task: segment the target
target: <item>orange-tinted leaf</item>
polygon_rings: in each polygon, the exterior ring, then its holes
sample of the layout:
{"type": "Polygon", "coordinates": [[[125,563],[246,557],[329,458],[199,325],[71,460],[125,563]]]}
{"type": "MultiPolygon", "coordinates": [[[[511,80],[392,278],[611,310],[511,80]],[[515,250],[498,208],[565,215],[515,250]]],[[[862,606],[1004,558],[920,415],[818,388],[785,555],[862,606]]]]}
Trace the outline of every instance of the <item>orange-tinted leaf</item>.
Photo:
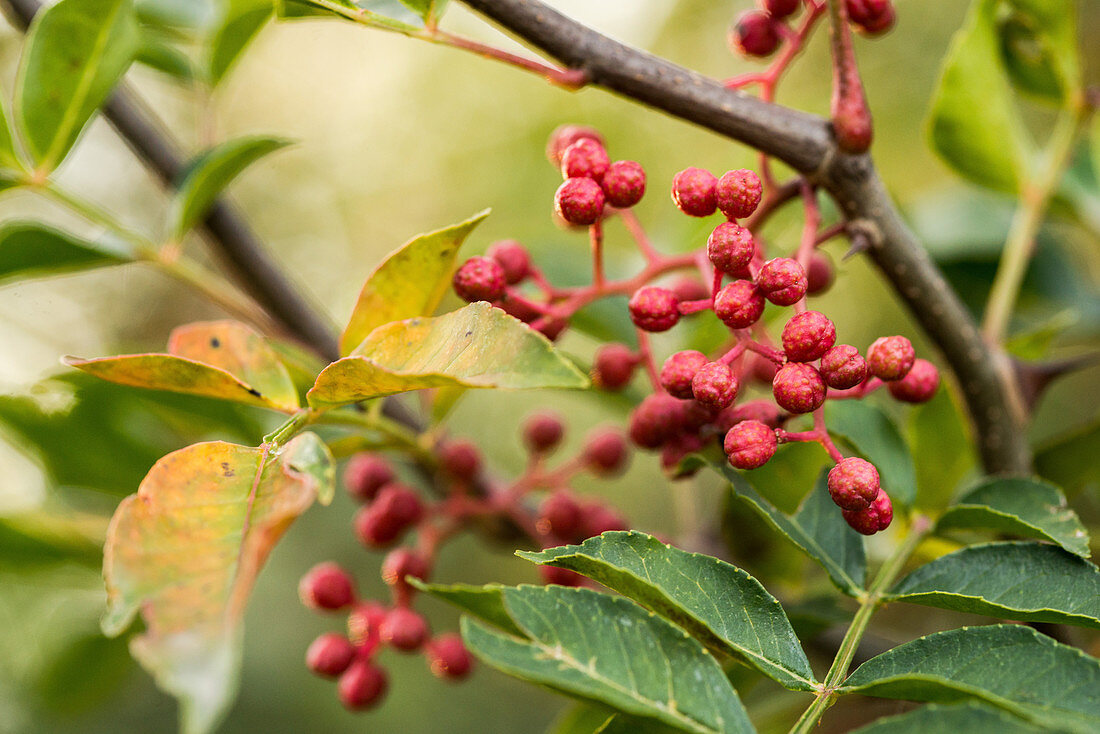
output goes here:
{"type": "Polygon", "coordinates": [[[140,610],[147,630],[130,642],[133,655],[153,674],[161,687],[180,698],[182,730],[188,733],[210,732],[235,698],[240,665],[241,617],[256,576],[277,540],[289,526],[322,492],[330,495],[334,476],[331,457],[317,435],[306,432],[279,449],[245,447],[221,442],[201,443],[176,451],[156,462],[136,492],[118,506],[109,528],[103,557],[108,609],[101,626],[108,635],[120,634],[140,610]]]}

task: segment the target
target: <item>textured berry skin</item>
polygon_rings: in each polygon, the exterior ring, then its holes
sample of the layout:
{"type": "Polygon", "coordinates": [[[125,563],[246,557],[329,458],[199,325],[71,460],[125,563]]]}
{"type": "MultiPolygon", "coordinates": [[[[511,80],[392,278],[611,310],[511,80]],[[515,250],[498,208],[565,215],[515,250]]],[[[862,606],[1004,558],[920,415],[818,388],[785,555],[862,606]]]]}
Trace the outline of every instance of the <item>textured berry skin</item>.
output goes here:
{"type": "Polygon", "coordinates": [[[566,541],[578,540],[583,523],[582,508],[570,492],[563,490],[558,490],[548,495],[541,503],[536,521],[536,528],[542,535],[551,535],[566,541]]]}
{"type": "Polygon", "coordinates": [[[468,676],[473,669],[473,658],[463,643],[460,636],[454,633],[447,633],[431,639],[427,644],[425,649],[426,655],[432,674],[441,679],[459,680],[468,676]]]}
{"type": "Polygon", "coordinates": [[[827,392],[827,387],[818,371],[812,366],[802,363],[788,363],[779,369],[773,381],[773,395],[778,405],[788,411],[795,414],[810,413],[823,405],[827,392]]]}
{"type": "Polygon", "coordinates": [[[890,0],[846,0],[847,8],[850,21],[866,34],[871,35],[877,35],[887,32],[893,25],[896,19],[895,10],[890,0]]]}
{"type": "Polygon", "coordinates": [[[689,399],[693,397],[692,382],[696,374],[709,360],[703,353],[695,350],[684,350],[673,354],[667,359],[662,366],[659,377],[661,386],[672,396],[683,399],[689,399]]]}
{"type": "Polygon", "coordinates": [[[602,179],[601,184],[605,194],[606,202],[612,206],[620,209],[633,207],[643,198],[646,187],[646,175],[641,165],[634,161],[624,160],[611,163],[602,179]]]}
{"type": "Polygon", "coordinates": [[[690,276],[684,276],[675,280],[671,286],[671,290],[676,294],[680,302],[708,299],[711,295],[711,291],[698,278],[690,276]]]}
{"type": "Polygon", "coordinates": [[[419,497],[415,491],[399,483],[390,483],[382,488],[372,504],[362,508],[357,512],[353,521],[355,534],[364,545],[371,548],[383,548],[392,544],[412,525],[419,521],[423,515],[424,509],[419,497]]]}
{"type": "Polygon", "coordinates": [[[724,173],[719,179],[716,186],[716,198],[717,206],[728,219],[740,219],[748,217],[757,209],[762,197],[762,184],[755,172],[747,169],[740,169],[724,173]]]}
{"type": "Polygon", "coordinates": [[[538,454],[542,454],[551,451],[558,446],[564,435],[564,426],[559,416],[549,412],[535,413],[526,420],[523,430],[523,441],[529,451],[538,454]]]}
{"type": "Polygon", "coordinates": [[[355,649],[347,638],[337,633],[325,633],[316,638],[310,645],[306,653],[306,664],[309,670],[320,676],[327,677],[335,677],[343,673],[347,670],[355,656],[355,649]]]}
{"type": "Polygon", "coordinates": [[[562,156],[568,147],[579,140],[586,138],[594,140],[604,146],[604,140],[597,130],[591,127],[572,124],[560,125],[548,137],[546,152],[547,158],[556,168],[560,168],[562,156]]]}
{"type": "Polygon", "coordinates": [[[673,180],[672,189],[672,198],[678,208],[687,215],[697,217],[705,217],[714,213],[717,208],[716,191],[717,179],[713,174],[703,168],[689,167],[676,174],[673,180]]]}
{"type": "Polygon", "coordinates": [[[632,378],[637,364],[637,357],[630,348],[622,344],[612,343],[600,347],[595,354],[592,375],[593,382],[601,389],[612,391],[620,390],[628,384],[632,378]]]}
{"type": "Polygon", "coordinates": [[[725,435],[723,447],[730,464],[736,468],[748,470],[758,468],[768,462],[776,452],[778,445],[775,430],[757,420],[745,420],[734,425],[725,435]]]}
{"type": "Polygon", "coordinates": [[[580,177],[566,179],[555,192],[555,210],[567,223],[579,226],[589,226],[599,221],[603,213],[605,199],[603,191],[593,179],[580,177]]]}
{"type": "Polygon", "coordinates": [[[836,342],[836,331],[834,323],[821,313],[816,311],[805,311],[791,318],[784,327],[782,334],[782,343],[788,359],[793,362],[809,362],[821,358],[836,342]]]}
{"type": "Polygon", "coordinates": [[[848,389],[859,385],[867,378],[869,371],[866,361],[854,346],[841,344],[834,346],[821,357],[820,372],[828,387],[836,389],[848,389]]]}
{"type": "Polygon", "coordinates": [[[409,652],[419,649],[427,640],[430,634],[428,626],[423,617],[414,611],[405,607],[396,607],[389,612],[380,627],[380,634],[382,641],[398,650],[409,652]]]}
{"type": "Polygon", "coordinates": [[[677,433],[683,424],[683,415],[679,400],[667,394],[658,393],[649,395],[636,407],[630,418],[628,434],[632,442],[643,448],[654,449],[659,447],[677,433]]]}
{"type": "Polygon", "coordinates": [[[715,299],[714,310],[719,319],[728,327],[732,329],[740,329],[749,327],[758,321],[762,315],[765,307],[765,299],[763,294],[752,282],[745,280],[735,280],[722,288],[715,299]]]}
{"type": "Polygon", "coordinates": [[[752,10],[744,13],[737,18],[729,33],[729,44],[731,48],[745,55],[751,56],[764,57],[771,55],[777,48],[780,40],[775,21],[763,11],[752,10]]]}
{"type": "Polygon", "coordinates": [[[825,256],[815,252],[811,256],[807,273],[807,295],[816,295],[827,291],[832,284],[835,276],[833,267],[830,262],[825,256]]]}
{"type": "Polygon", "coordinates": [[[341,675],[337,685],[338,698],[347,709],[354,711],[369,709],[380,704],[388,689],[388,679],[385,671],[374,665],[368,659],[360,659],[353,662],[346,672],[341,675]]]}
{"type": "Polygon", "coordinates": [[[905,377],[911,369],[915,361],[915,352],[910,341],[905,336],[890,336],[877,339],[869,348],[867,354],[867,361],[870,373],[884,381],[890,381],[899,380],[905,377]]]}
{"type": "Polygon", "coordinates": [[[754,420],[772,428],[778,428],[781,424],[783,415],[781,410],[772,401],[763,399],[754,399],[730,407],[723,411],[716,419],[715,423],[719,431],[725,434],[734,426],[744,421],[754,420]]]}
{"type": "Polygon", "coordinates": [[[530,256],[527,250],[517,240],[501,240],[491,244],[486,252],[486,256],[498,263],[502,269],[506,283],[512,285],[522,282],[530,273],[531,263],[530,256]]]}
{"type": "Polygon", "coordinates": [[[463,481],[471,481],[476,478],[481,469],[481,458],[479,450],[473,443],[463,440],[451,440],[436,448],[441,470],[450,477],[463,481]]]}
{"type": "Polygon", "coordinates": [[[618,430],[612,429],[601,429],[590,434],[586,441],[582,456],[585,463],[594,473],[606,476],[611,476],[621,473],[626,467],[629,457],[628,447],[624,438],[618,430]]]}
{"type": "Polygon", "coordinates": [[[381,487],[395,479],[394,473],[388,462],[379,455],[364,452],[355,455],[349,461],[345,469],[343,477],[345,487],[350,495],[355,499],[361,502],[367,502],[374,499],[381,487]]]}
{"type": "Polygon", "coordinates": [[[756,251],[756,244],[749,230],[732,222],[725,222],[718,225],[709,236],[707,242],[707,252],[709,260],[719,270],[727,274],[734,274],[745,268],[751,261],[756,251]]]}
{"type": "Polygon", "coordinates": [[[718,362],[711,362],[706,364],[697,371],[692,381],[692,392],[695,400],[705,406],[715,409],[720,410],[732,405],[737,396],[740,385],[738,380],[728,365],[718,362]]]}
{"type": "Polygon", "coordinates": [[[654,286],[646,286],[635,292],[628,303],[628,308],[632,321],[638,328],[651,332],[661,332],[672,328],[678,322],[680,315],[678,308],[679,302],[675,294],[667,289],[654,286]]]}
{"type": "Polygon", "coordinates": [[[327,562],[315,566],[303,576],[299,584],[299,595],[302,602],[309,608],[330,611],[339,610],[353,603],[355,598],[354,585],[349,575],[335,563],[327,562]]]}
{"type": "Polygon", "coordinates": [[[480,301],[493,301],[499,299],[504,293],[507,284],[504,270],[498,262],[490,258],[475,256],[466,261],[456,272],[453,278],[453,287],[458,296],[469,303],[480,301]]]}
{"type": "Polygon", "coordinates": [[[583,520],[582,527],[582,534],[584,538],[592,537],[606,532],[627,530],[628,526],[624,519],[607,506],[597,502],[591,502],[583,506],[582,511],[583,520]]]}
{"type": "Polygon", "coordinates": [[[784,18],[796,13],[800,5],[802,0],[764,0],[763,5],[764,9],[774,18],[784,18]]]}
{"type": "Polygon", "coordinates": [[[914,359],[913,365],[905,377],[900,380],[887,383],[887,387],[892,396],[899,401],[910,403],[921,403],[926,402],[934,396],[939,386],[940,378],[937,368],[925,359],[914,359]]]}
{"type": "Polygon", "coordinates": [[[357,604],[349,615],[347,621],[348,636],[353,645],[358,646],[377,644],[379,638],[379,632],[382,622],[388,614],[388,609],[377,602],[372,601],[357,604]]]}
{"type": "Polygon", "coordinates": [[[429,574],[429,565],[422,555],[415,551],[407,548],[399,548],[390,552],[383,561],[380,571],[383,580],[389,587],[406,587],[406,576],[411,576],[425,581],[429,574]]]}
{"type": "Polygon", "coordinates": [[[590,138],[582,138],[572,144],[563,152],[561,162],[561,171],[564,179],[578,177],[594,179],[597,183],[602,180],[611,163],[604,146],[597,141],[590,138]]]}
{"type": "Polygon", "coordinates": [[[848,457],[837,463],[829,472],[827,482],[829,493],[834,502],[843,510],[856,511],[868,507],[881,491],[880,478],[877,470],[869,461],[856,457],[848,457]]]}
{"type": "Polygon", "coordinates": [[[764,294],[765,298],[775,304],[782,306],[789,306],[795,304],[805,296],[808,288],[808,282],[806,274],[802,267],[796,260],[789,258],[776,258],[767,262],[762,266],[755,279],[756,285],[764,294]]]}
{"type": "Polygon", "coordinates": [[[892,504],[888,496],[884,491],[880,491],[875,500],[868,506],[860,510],[853,511],[843,510],[842,515],[847,523],[858,532],[865,535],[872,535],[887,528],[892,521],[893,515],[892,504]]]}

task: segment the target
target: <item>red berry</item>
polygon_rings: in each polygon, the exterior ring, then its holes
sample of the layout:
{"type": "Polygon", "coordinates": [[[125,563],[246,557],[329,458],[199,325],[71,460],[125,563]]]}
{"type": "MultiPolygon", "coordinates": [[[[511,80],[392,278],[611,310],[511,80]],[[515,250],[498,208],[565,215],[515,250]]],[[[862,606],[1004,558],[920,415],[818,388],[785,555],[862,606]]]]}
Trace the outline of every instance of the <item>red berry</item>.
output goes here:
{"type": "Polygon", "coordinates": [[[790,258],[776,258],[765,263],[756,276],[755,283],[769,301],[778,305],[787,306],[795,304],[805,296],[808,286],[808,281],[805,271],[797,261],[790,258]]]}
{"type": "Polygon", "coordinates": [[[410,576],[422,580],[426,580],[430,571],[428,561],[419,552],[406,548],[399,548],[390,552],[383,561],[380,571],[382,579],[388,586],[407,588],[406,576],[410,576]]]}
{"type": "Polygon", "coordinates": [[[537,331],[542,334],[550,341],[555,341],[568,326],[570,322],[561,318],[550,318],[537,327],[537,331]]]}
{"type": "Polygon", "coordinates": [[[605,532],[627,530],[628,526],[623,518],[607,506],[597,502],[586,503],[582,508],[582,534],[585,538],[599,535],[605,532]]]}
{"type": "Polygon", "coordinates": [[[728,219],[739,219],[748,217],[757,209],[762,197],[762,185],[759,178],[753,171],[746,169],[741,169],[727,172],[720,177],[716,186],[716,196],[717,206],[728,219]]]}
{"type": "Polygon", "coordinates": [[[715,409],[720,410],[732,405],[737,396],[739,388],[739,381],[728,365],[720,362],[710,362],[701,367],[696,373],[692,381],[692,392],[695,400],[705,406],[715,409]]]}
{"type": "Polygon", "coordinates": [[[310,671],[318,675],[326,677],[336,677],[347,670],[355,656],[355,649],[347,638],[337,633],[325,633],[316,638],[306,651],[306,664],[310,671]]]}
{"type": "Polygon", "coordinates": [[[444,443],[437,448],[437,454],[442,471],[451,477],[463,481],[470,481],[476,478],[481,469],[481,456],[477,448],[473,443],[463,440],[452,440],[444,443]]]}
{"type": "Polygon", "coordinates": [[[578,587],[583,585],[585,581],[585,577],[575,572],[565,569],[553,566],[542,565],[537,568],[545,584],[572,587],[578,587]]]}
{"type": "Polygon", "coordinates": [[[394,473],[388,462],[380,456],[370,453],[364,452],[355,455],[349,460],[343,475],[345,487],[352,497],[361,502],[373,500],[380,488],[395,479],[394,473]]]}
{"type": "Polygon", "coordinates": [[[673,200],[678,208],[687,215],[698,217],[707,217],[717,210],[716,191],[717,179],[710,172],[700,168],[690,167],[676,174],[673,180],[672,191],[673,200]]]}
{"type": "Polygon", "coordinates": [[[355,598],[354,586],[351,577],[339,566],[332,562],[325,562],[315,566],[303,576],[299,584],[299,596],[304,605],[313,609],[333,611],[343,608],[353,603],[355,598]]]}
{"type": "Polygon", "coordinates": [[[905,336],[891,336],[877,339],[869,348],[867,354],[867,361],[871,374],[885,381],[899,380],[905,377],[911,369],[915,361],[915,352],[910,341],[905,336]]]}
{"type": "Polygon", "coordinates": [[[353,645],[358,646],[368,645],[378,642],[381,624],[388,614],[388,609],[379,603],[374,601],[357,604],[349,615],[347,621],[348,636],[353,645]]]}
{"type": "Polygon", "coordinates": [[[466,261],[456,272],[453,279],[453,286],[456,293],[464,300],[468,302],[485,301],[493,301],[499,299],[504,293],[507,284],[504,271],[500,264],[490,258],[475,256],[466,261]]]}
{"type": "Polygon", "coordinates": [[[827,481],[829,494],[835,503],[844,510],[856,511],[868,507],[880,492],[880,477],[875,467],[869,461],[856,457],[841,459],[829,472],[827,481]]]}
{"type": "Polygon", "coordinates": [[[646,185],[646,178],[644,170],[641,165],[634,161],[625,160],[611,163],[603,177],[601,184],[606,196],[607,203],[614,207],[621,209],[631,207],[638,203],[644,196],[646,185]]]}
{"type": "Polygon", "coordinates": [[[605,476],[618,474],[625,468],[629,457],[628,449],[625,440],[619,431],[615,429],[603,429],[593,432],[588,436],[582,455],[585,463],[593,472],[605,476]]]}
{"type": "Polygon", "coordinates": [[[646,286],[635,292],[628,303],[628,308],[632,321],[638,328],[651,332],[661,332],[672,328],[678,322],[680,315],[678,308],[679,302],[675,294],[667,289],[654,286],[646,286]]]}
{"type": "Polygon", "coordinates": [[[926,402],[934,396],[938,388],[940,379],[937,368],[925,359],[914,359],[912,367],[903,379],[887,383],[887,387],[892,396],[899,401],[911,403],[921,403],[926,402]]]}
{"type": "Polygon", "coordinates": [[[679,400],[667,394],[660,393],[647,396],[635,409],[630,418],[628,435],[635,444],[643,448],[654,449],[659,447],[681,430],[683,415],[679,400]]]}
{"type": "Polygon", "coordinates": [[[784,18],[797,12],[802,0],[763,0],[763,8],[774,18],[784,18]]]}
{"type": "Polygon", "coordinates": [[[841,344],[831,348],[821,358],[820,372],[825,382],[830,388],[841,389],[846,389],[854,387],[864,382],[868,375],[868,367],[866,361],[854,346],[841,344]]]}
{"type": "Polygon", "coordinates": [[[517,240],[501,240],[491,244],[485,255],[499,264],[503,272],[506,283],[512,285],[522,282],[530,273],[531,264],[529,252],[517,240]]]}
{"type": "Polygon", "coordinates": [[[699,369],[709,361],[704,353],[694,350],[686,350],[672,354],[664,363],[661,369],[659,377],[661,386],[672,396],[683,399],[689,399],[693,397],[692,388],[692,381],[699,369]]]}
{"type": "Polygon", "coordinates": [[[853,511],[847,510],[842,510],[842,515],[847,523],[858,532],[865,535],[871,535],[887,528],[892,521],[893,515],[892,504],[888,496],[884,491],[880,491],[874,501],[868,506],[862,509],[853,511]]]}
{"type": "Polygon", "coordinates": [[[579,140],[587,138],[594,140],[602,145],[604,144],[602,136],[593,128],[586,126],[567,124],[555,129],[548,138],[546,152],[547,158],[555,167],[560,168],[562,156],[568,147],[579,140]]]}
{"type": "Polygon", "coordinates": [[[724,450],[731,465],[740,469],[755,469],[767,463],[777,450],[778,442],[775,430],[757,420],[745,420],[735,425],[726,433],[723,445],[724,450]]]}
{"type": "Polygon", "coordinates": [[[729,45],[735,50],[746,55],[764,57],[772,54],[778,46],[780,38],[775,21],[765,12],[754,10],[742,13],[731,28],[729,34],[729,45]]]}
{"type": "Polygon", "coordinates": [[[464,678],[472,671],[473,659],[458,634],[448,633],[434,638],[427,643],[426,654],[432,674],[439,678],[456,680],[464,678]]]}
{"type": "Polygon", "coordinates": [[[887,32],[894,24],[896,17],[895,10],[889,0],[846,0],[847,8],[850,21],[862,31],[870,35],[876,35],[887,32]]]}
{"type": "Polygon", "coordinates": [[[762,315],[765,307],[765,301],[763,293],[751,282],[746,280],[735,280],[722,288],[715,299],[714,309],[717,316],[728,327],[732,329],[741,329],[749,327],[758,321],[762,315]]]}
{"type": "Polygon", "coordinates": [[[685,457],[704,448],[705,442],[701,437],[695,434],[683,434],[664,446],[660,458],[661,467],[667,472],[671,472],[673,478],[682,478],[696,473],[698,469],[681,470],[678,465],[685,457]]]}
{"type": "Polygon", "coordinates": [[[525,422],[523,429],[523,441],[529,451],[538,454],[547,453],[557,447],[564,435],[564,427],[559,415],[549,412],[541,412],[529,416],[525,422]]]}
{"type": "Polygon", "coordinates": [[[589,226],[599,221],[603,214],[605,198],[603,192],[598,183],[589,178],[578,177],[568,179],[562,183],[555,193],[555,207],[557,212],[564,220],[570,224],[581,226],[589,226]]]}
{"type": "Polygon", "coordinates": [[[581,507],[571,493],[565,490],[557,490],[547,496],[542,502],[539,508],[539,514],[536,520],[536,527],[542,535],[552,535],[560,539],[567,541],[578,539],[583,524],[582,511],[581,507]]]}
{"type": "Polygon", "coordinates": [[[782,421],[782,412],[772,401],[761,399],[754,399],[728,408],[720,413],[716,420],[716,426],[721,433],[726,433],[734,426],[746,420],[755,420],[771,428],[778,428],[782,421]]]}
{"type": "Polygon", "coordinates": [[[595,354],[592,375],[593,382],[598,387],[605,390],[614,391],[621,389],[627,385],[632,378],[638,360],[633,351],[623,344],[612,343],[600,347],[595,354]]]}
{"type": "Polygon", "coordinates": [[[671,289],[676,295],[680,302],[701,300],[708,299],[711,295],[711,290],[697,278],[690,276],[682,276],[673,282],[671,289]]]}
{"type": "Polygon", "coordinates": [[[610,164],[608,155],[603,145],[597,141],[590,138],[582,138],[569,146],[562,154],[561,167],[563,178],[589,178],[599,182],[607,171],[610,164]]]}
{"type": "Polygon", "coordinates": [[[369,548],[380,548],[391,545],[411,526],[420,520],[423,515],[424,509],[419,497],[415,491],[403,485],[391,482],[380,490],[374,502],[370,505],[362,508],[356,513],[353,523],[355,532],[360,541],[369,548]]]}
{"type": "Polygon", "coordinates": [[[773,395],[777,403],[788,412],[799,414],[812,412],[823,405],[828,390],[816,368],[804,363],[788,363],[779,369],[773,381],[773,395]]]}
{"type": "Polygon", "coordinates": [[[750,263],[756,251],[756,244],[749,230],[732,222],[723,222],[714,229],[707,240],[707,252],[709,260],[719,270],[727,274],[733,274],[741,271],[750,263]]]}
{"type": "Polygon", "coordinates": [[[367,659],[358,659],[352,663],[348,669],[340,678],[337,685],[338,696],[342,704],[347,708],[354,711],[372,708],[380,703],[388,690],[388,679],[385,671],[374,665],[367,659]]]}
{"type": "Polygon", "coordinates": [[[825,256],[816,252],[811,255],[807,272],[807,295],[815,295],[826,291],[832,284],[834,277],[833,267],[825,256]]]}
{"type": "Polygon", "coordinates": [[[406,607],[396,607],[389,612],[380,627],[380,635],[383,642],[399,650],[407,652],[414,651],[420,648],[428,638],[430,633],[427,623],[421,615],[406,607]]]}
{"type": "Polygon", "coordinates": [[[818,311],[805,311],[791,318],[784,327],[782,334],[783,347],[788,359],[793,362],[809,362],[820,358],[834,345],[836,338],[836,330],[832,321],[818,311]]]}

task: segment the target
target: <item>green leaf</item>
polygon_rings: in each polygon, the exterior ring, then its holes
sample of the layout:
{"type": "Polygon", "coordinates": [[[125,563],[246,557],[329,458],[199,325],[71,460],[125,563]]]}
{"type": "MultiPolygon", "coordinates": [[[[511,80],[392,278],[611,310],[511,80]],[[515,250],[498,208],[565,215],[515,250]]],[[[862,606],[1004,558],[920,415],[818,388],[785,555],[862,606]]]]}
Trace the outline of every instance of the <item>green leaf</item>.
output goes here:
{"type": "Polygon", "coordinates": [[[218,85],[250,42],[273,15],[274,7],[271,0],[227,0],[224,15],[214,33],[210,44],[207,68],[207,79],[212,86],[218,85]]]}
{"type": "Polygon", "coordinates": [[[233,321],[195,323],[176,328],[170,337],[167,354],[137,354],[86,360],[67,356],[63,361],[68,365],[108,381],[131,386],[212,397],[287,412],[299,409],[298,393],[284,365],[260,335],[247,326],[233,321]]]}
{"type": "Polygon", "coordinates": [[[812,691],[816,681],[808,660],[779,602],[754,578],[739,568],[715,558],[673,548],[646,534],[637,532],[608,532],[577,545],[551,548],[538,553],[521,551],[516,554],[533,562],[572,570],[595,580],[678,624],[711,649],[742,658],[765,674],[792,690],[812,691]]]}
{"type": "Polygon", "coordinates": [[[968,547],[937,559],[918,568],[897,584],[891,593],[895,599],[930,606],[1021,621],[1069,624],[1100,629],[1100,571],[1091,563],[1058,547],[1034,542],[1000,542],[968,547]]]}
{"type": "Polygon", "coordinates": [[[416,318],[379,327],[349,356],[336,361],[324,369],[306,397],[312,407],[332,407],[417,389],[454,386],[517,389],[546,388],[582,388],[588,385],[588,378],[557,351],[547,339],[521,322],[483,301],[437,318],[416,318]]]}
{"type": "Polygon", "coordinates": [[[1026,139],[1000,59],[1000,49],[995,18],[999,0],[974,0],[963,27],[955,35],[947,54],[938,86],[934,93],[929,120],[929,132],[933,149],[959,174],[981,185],[1005,192],[1016,193],[1028,158],[1026,139]]]}
{"type": "Polygon", "coordinates": [[[416,14],[426,22],[430,19],[438,20],[441,15],[446,4],[446,0],[400,0],[402,4],[413,10],[416,14]]]}
{"type": "Polygon", "coordinates": [[[151,68],[162,72],[182,82],[189,82],[193,80],[195,75],[190,58],[183,52],[171,45],[160,35],[153,32],[147,27],[142,27],[142,34],[141,45],[134,60],[151,68]]]}
{"type": "Polygon", "coordinates": [[[944,513],[936,524],[937,531],[952,528],[981,528],[1056,543],[1069,552],[1086,558],[1090,556],[1088,534],[1073,510],[1067,507],[1064,495],[1054,486],[1038,480],[1025,478],[994,478],[979,484],[944,513]]]}
{"type": "Polygon", "coordinates": [[[827,474],[823,472],[795,515],[790,517],[780,511],[748,483],[739,472],[723,463],[713,462],[709,464],[731,483],[734,496],[756,511],[766,523],[784,536],[824,568],[830,579],[842,592],[857,598],[863,591],[866,568],[862,537],[849,527],[828,497],[826,480],[827,474]]]}
{"type": "Polygon", "coordinates": [[[102,245],[37,222],[16,220],[0,224],[0,283],[37,277],[61,274],[119,264],[131,261],[127,253],[110,249],[102,245]]]}
{"type": "Polygon", "coordinates": [[[100,548],[78,524],[65,518],[54,517],[44,512],[36,511],[19,515],[0,517],[0,569],[25,571],[30,568],[66,563],[75,563],[95,568],[100,565],[102,557],[100,548]]]}
{"type": "Polygon", "coordinates": [[[135,0],[137,14],[142,23],[170,29],[179,28],[200,31],[210,27],[217,17],[216,8],[219,0],[135,0]]]}
{"type": "Polygon", "coordinates": [[[140,35],[131,0],[63,0],[39,13],[32,24],[20,64],[16,93],[19,126],[28,149],[40,172],[53,170],[65,157],[92,116],[105,100],[131,63],[140,48],[140,35]]]}
{"type": "Polygon", "coordinates": [[[260,158],[289,145],[288,140],[259,136],[249,136],[226,141],[199,155],[190,165],[174,196],[169,216],[169,231],[172,238],[177,241],[203,218],[214,201],[237,175],[251,164],[260,158]]]}
{"type": "Polygon", "coordinates": [[[1012,11],[1001,19],[1000,29],[1002,56],[1011,81],[1022,90],[1059,101],[1078,91],[1081,85],[1076,16],[1077,10],[1075,0],[1006,0],[1012,11]]]}
{"type": "Polygon", "coordinates": [[[421,30],[419,16],[398,0],[366,0],[357,5],[349,0],[331,0],[328,4],[322,5],[312,0],[276,0],[276,14],[279,19],[288,19],[318,17],[337,17],[367,25],[409,35],[418,34],[421,30]],[[331,5],[337,5],[341,9],[333,9],[331,5]]]}
{"type": "Polygon", "coordinates": [[[995,625],[983,627],[966,627],[930,635],[899,646],[864,663],[845,682],[842,692],[854,692],[877,697],[944,703],[951,703],[967,698],[980,699],[1040,726],[1087,734],[1100,730],[1100,662],[1076,649],[1059,643],[1029,628],[1018,625],[995,625]]]}
{"type": "Polygon", "coordinates": [[[1081,490],[1085,485],[1100,486],[1100,462],[1096,462],[1096,456],[1100,454],[1100,421],[1090,425],[1070,431],[1053,439],[1038,450],[1035,457],[1035,468],[1041,476],[1065,488],[1072,494],[1081,490]]]}
{"type": "Polygon", "coordinates": [[[347,325],[340,339],[341,355],[349,355],[376,328],[385,324],[415,317],[432,315],[450,286],[458,250],[474,228],[489,215],[489,210],[484,210],[463,222],[414,237],[389,255],[378,265],[365,282],[347,325]]]}
{"type": "Polygon", "coordinates": [[[977,466],[977,459],[964,417],[951,385],[944,384],[929,402],[914,407],[910,412],[909,438],[913,456],[934,456],[937,460],[915,462],[917,487],[916,506],[922,509],[939,512],[950,502],[960,481],[977,466]]]}
{"type": "Polygon", "coordinates": [[[898,428],[889,417],[878,408],[860,401],[832,401],[826,408],[826,418],[830,433],[843,437],[866,459],[875,465],[880,475],[882,486],[894,502],[911,507],[916,497],[916,472],[911,454],[898,428]]]}
{"type": "Polygon", "coordinates": [[[248,596],[267,555],[292,521],[310,506],[334,475],[328,452],[316,434],[304,433],[276,452],[267,447],[251,448],[220,442],[200,443],[167,455],[153,467],[136,493],[120,503],[111,524],[104,552],[104,573],[107,589],[107,611],[101,624],[108,635],[120,634],[140,611],[147,630],[131,641],[131,652],[155,677],[160,686],[181,699],[181,728],[185,734],[201,734],[214,730],[236,696],[241,658],[241,620],[248,596]]]}
{"type": "Polygon", "coordinates": [[[754,731],[739,699],[716,662],[697,641],[672,624],[625,599],[588,590],[553,586],[523,586],[503,590],[506,609],[529,639],[522,639],[498,632],[464,617],[462,634],[472,652],[492,666],[508,674],[549,687],[578,698],[602,703],[633,716],[656,720],[682,731],[710,734],[754,731]]]}
{"type": "Polygon", "coordinates": [[[1012,355],[1024,360],[1038,361],[1049,357],[1055,339],[1076,325],[1081,319],[1081,313],[1075,309],[1064,309],[1023,331],[1014,333],[1005,345],[1005,349],[1012,355]]]}
{"type": "Polygon", "coordinates": [[[0,95],[0,167],[12,169],[16,171],[22,170],[23,166],[19,159],[16,149],[9,117],[7,110],[7,104],[2,95],[0,95]]]}
{"type": "Polygon", "coordinates": [[[935,734],[939,732],[961,732],[967,734],[1042,734],[1051,730],[1033,726],[1007,713],[976,702],[967,702],[962,704],[946,705],[930,704],[903,714],[880,719],[873,723],[855,730],[850,734],[935,734]]]}
{"type": "Polygon", "coordinates": [[[447,602],[460,609],[507,632],[517,636],[523,636],[523,632],[515,624],[505,608],[503,593],[504,586],[496,584],[480,586],[461,584],[429,584],[411,576],[407,579],[415,588],[447,602]]]}

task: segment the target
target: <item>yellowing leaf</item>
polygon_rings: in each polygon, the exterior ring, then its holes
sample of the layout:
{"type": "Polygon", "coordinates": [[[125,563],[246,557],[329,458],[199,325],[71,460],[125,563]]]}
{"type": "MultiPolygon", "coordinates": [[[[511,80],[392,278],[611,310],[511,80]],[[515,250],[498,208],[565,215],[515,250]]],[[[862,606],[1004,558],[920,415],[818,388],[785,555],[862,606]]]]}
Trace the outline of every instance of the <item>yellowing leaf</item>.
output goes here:
{"type": "Polygon", "coordinates": [[[457,253],[465,238],[490,212],[486,210],[465,221],[449,227],[417,236],[389,255],[366,280],[340,342],[341,355],[348,355],[377,327],[391,322],[432,314],[449,287],[457,253]]]}
{"type": "Polygon", "coordinates": [[[310,406],[326,408],[417,389],[458,386],[482,388],[584,388],[589,383],[584,374],[558,352],[545,337],[509,315],[485,302],[479,302],[437,318],[416,318],[379,327],[350,355],[333,363],[323,370],[307,396],[310,406]]]}
{"type": "Polygon", "coordinates": [[[256,576],[273,547],[292,521],[311,505],[320,492],[330,493],[334,475],[331,457],[318,436],[306,432],[281,449],[244,447],[222,442],[201,443],[176,451],[159,460],[142,482],[137,493],[121,502],[110,524],[103,557],[108,609],[101,626],[108,635],[118,635],[140,611],[147,630],[130,642],[133,655],[156,677],[158,685],[181,699],[181,725],[186,734],[212,731],[235,698],[241,658],[241,617],[256,576]]]}

